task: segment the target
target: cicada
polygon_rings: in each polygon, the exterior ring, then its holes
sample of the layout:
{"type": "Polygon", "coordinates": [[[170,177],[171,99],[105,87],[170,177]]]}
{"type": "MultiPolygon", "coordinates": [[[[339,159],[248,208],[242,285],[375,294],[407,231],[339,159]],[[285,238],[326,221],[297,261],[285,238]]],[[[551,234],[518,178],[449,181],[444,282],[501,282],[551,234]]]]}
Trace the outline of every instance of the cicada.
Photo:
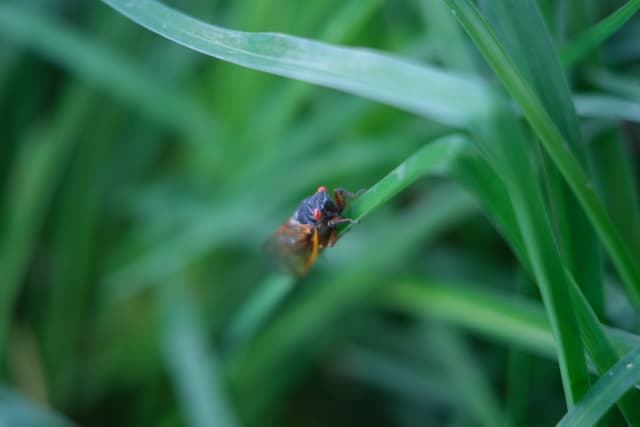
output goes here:
{"type": "Polygon", "coordinates": [[[344,222],[357,223],[356,220],[341,216],[347,202],[346,196],[354,199],[361,192],[353,193],[340,188],[334,190],[334,196],[333,201],[329,196],[326,187],[322,186],[317,189],[316,193],[304,199],[293,214],[284,222],[270,238],[267,243],[267,248],[275,257],[278,263],[296,276],[300,277],[306,274],[316,260],[319,253],[323,248],[334,246],[338,236],[336,227],[344,222]]]}

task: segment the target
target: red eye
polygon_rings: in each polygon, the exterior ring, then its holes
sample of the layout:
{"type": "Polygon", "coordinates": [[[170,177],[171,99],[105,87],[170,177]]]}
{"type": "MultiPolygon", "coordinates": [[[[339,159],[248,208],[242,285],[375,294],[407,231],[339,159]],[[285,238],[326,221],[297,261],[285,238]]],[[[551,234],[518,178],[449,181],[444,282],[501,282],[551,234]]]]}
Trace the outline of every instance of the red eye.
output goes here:
{"type": "Polygon", "coordinates": [[[327,188],[324,186],[320,186],[319,188],[318,186],[317,192],[327,192],[327,188]]]}
{"type": "Polygon", "coordinates": [[[323,214],[321,210],[317,208],[315,208],[312,213],[313,218],[316,220],[321,220],[323,216],[323,214]]]}

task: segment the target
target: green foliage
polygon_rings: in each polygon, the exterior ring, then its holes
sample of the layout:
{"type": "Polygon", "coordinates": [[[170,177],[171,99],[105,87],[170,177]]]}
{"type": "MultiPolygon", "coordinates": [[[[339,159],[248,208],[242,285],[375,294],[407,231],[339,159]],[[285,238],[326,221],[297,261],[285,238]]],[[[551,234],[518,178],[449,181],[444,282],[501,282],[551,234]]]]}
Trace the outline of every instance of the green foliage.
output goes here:
{"type": "Polygon", "coordinates": [[[613,5],[603,0],[547,2],[440,0],[294,2],[111,0],[82,4],[65,0],[9,0],[0,5],[0,298],[0,426],[55,426],[78,425],[238,426],[595,425],[640,425],[639,363],[640,251],[637,132],[640,113],[638,0],[613,5]],[[323,251],[307,276],[297,279],[275,271],[262,245],[304,198],[321,185],[365,191],[348,205],[344,214],[360,222],[341,228],[337,245],[323,251]]]}

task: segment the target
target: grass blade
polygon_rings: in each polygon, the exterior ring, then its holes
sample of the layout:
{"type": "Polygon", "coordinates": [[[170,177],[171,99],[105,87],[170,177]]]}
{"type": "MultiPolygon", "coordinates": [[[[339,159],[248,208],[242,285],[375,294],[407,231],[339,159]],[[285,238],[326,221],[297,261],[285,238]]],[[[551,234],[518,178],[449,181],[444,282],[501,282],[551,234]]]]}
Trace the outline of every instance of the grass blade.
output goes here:
{"type": "Polygon", "coordinates": [[[223,382],[218,367],[217,361],[207,348],[205,336],[194,315],[192,305],[185,294],[184,283],[170,283],[163,287],[163,302],[164,330],[163,345],[167,365],[188,423],[192,427],[232,427],[237,425],[222,387],[223,382]]]}
{"type": "Polygon", "coordinates": [[[40,229],[46,217],[53,194],[62,173],[66,161],[70,155],[93,99],[93,93],[83,86],[78,85],[70,88],[57,113],[51,120],[50,126],[41,129],[25,141],[21,154],[10,177],[11,184],[8,189],[6,202],[7,210],[0,240],[0,315],[0,358],[4,357],[6,337],[16,298],[40,229]]]}
{"type": "Polygon", "coordinates": [[[36,405],[6,386],[0,386],[0,426],[23,427],[73,427],[77,425],[62,417],[36,405]]]}
{"type": "Polygon", "coordinates": [[[637,387],[640,382],[640,348],[636,348],[623,358],[606,372],[602,376],[593,386],[580,402],[575,405],[563,418],[557,425],[557,427],[582,427],[595,425],[610,407],[618,400],[629,390],[634,387],[637,387]]]}
{"type": "Polygon", "coordinates": [[[574,66],[586,58],[591,51],[602,45],[604,41],[617,32],[640,8],[640,0],[630,0],[613,13],[572,40],[566,45],[561,48],[560,55],[563,65],[569,68],[574,66]]]}
{"type": "Polygon", "coordinates": [[[463,125],[470,116],[478,115],[484,111],[490,94],[488,88],[479,80],[459,76],[366,49],[344,48],[296,37],[273,33],[251,33],[229,30],[201,22],[178,12],[154,0],[141,0],[133,2],[126,0],[103,0],[108,4],[128,17],[158,34],[205,54],[247,67],[341,90],[385,103],[418,114],[434,117],[443,122],[454,125],[463,125]]]}
{"type": "Polygon", "coordinates": [[[383,306],[421,315],[426,314],[469,329],[474,332],[490,337],[521,349],[552,358],[556,356],[556,345],[543,309],[540,305],[523,299],[518,299],[482,288],[446,281],[423,279],[403,280],[386,287],[386,291],[380,294],[379,303],[383,306]]]}
{"type": "MultiPolygon", "coordinates": [[[[349,205],[347,216],[360,220],[368,214],[400,192],[419,178],[428,175],[439,175],[446,172],[459,152],[467,141],[461,135],[451,135],[436,140],[426,145],[408,158],[349,205]]],[[[257,291],[240,311],[228,332],[228,343],[232,350],[240,344],[247,341],[275,308],[287,295],[294,283],[293,278],[277,275],[267,277],[257,291]]],[[[346,226],[340,233],[347,231],[346,226]]]]}
{"type": "Polygon", "coordinates": [[[518,103],[528,121],[556,166],[562,174],[585,211],[612,260],[635,306],[640,307],[640,268],[632,257],[627,245],[613,224],[581,165],[567,148],[567,143],[558,129],[550,118],[542,103],[527,82],[518,71],[487,23],[470,0],[446,0],[465,29],[474,41],[501,80],[505,87],[518,103]]]}
{"type": "Polygon", "coordinates": [[[349,207],[348,215],[358,221],[370,212],[390,199],[425,174],[436,175],[443,175],[448,171],[451,164],[467,141],[464,137],[455,134],[441,138],[426,145],[411,156],[355,200],[349,207]]]}
{"type": "MultiPolygon", "coordinates": [[[[485,9],[498,39],[520,74],[530,85],[532,89],[539,98],[550,118],[561,132],[575,156],[584,166],[587,158],[574,105],[565,75],[555,52],[554,44],[541,16],[535,1],[523,1],[516,9],[507,1],[497,0],[485,9]]],[[[560,251],[579,285],[583,288],[591,303],[600,314],[603,310],[603,287],[602,258],[599,243],[587,219],[561,177],[554,168],[544,168],[555,228],[560,246],[560,251]]]]}
{"type": "Polygon", "coordinates": [[[209,113],[189,98],[167,86],[154,77],[153,71],[147,71],[117,54],[88,35],[76,32],[49,16],[40,15],[27,6],[18,6],[15,2],[0,5],[0,33],[12,39],[15,43],[27,46],[68,69],[136,108],[150,117],[183,133],[189,141],[209,143],[213,136],[222,132],[209,113]]]}

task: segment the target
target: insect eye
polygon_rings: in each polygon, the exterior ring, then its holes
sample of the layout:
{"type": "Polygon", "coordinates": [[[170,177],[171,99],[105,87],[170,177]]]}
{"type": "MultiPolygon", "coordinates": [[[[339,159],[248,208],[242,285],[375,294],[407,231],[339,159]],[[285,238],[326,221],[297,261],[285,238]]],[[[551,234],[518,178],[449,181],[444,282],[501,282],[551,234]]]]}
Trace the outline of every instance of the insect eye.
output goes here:
{"type": "Polygon", "coordinates": [[[316,220],[321,220],[323,216],[323,215],[322,211],[318,208],[315,208],[312,213],[313,218],[316,220]]]}
{"type": "Polygon", "coordinates": [[[327,192],[327,188],[324,186],[320,186],[319,188],[318,186],[317,192],[327,192]]]}

